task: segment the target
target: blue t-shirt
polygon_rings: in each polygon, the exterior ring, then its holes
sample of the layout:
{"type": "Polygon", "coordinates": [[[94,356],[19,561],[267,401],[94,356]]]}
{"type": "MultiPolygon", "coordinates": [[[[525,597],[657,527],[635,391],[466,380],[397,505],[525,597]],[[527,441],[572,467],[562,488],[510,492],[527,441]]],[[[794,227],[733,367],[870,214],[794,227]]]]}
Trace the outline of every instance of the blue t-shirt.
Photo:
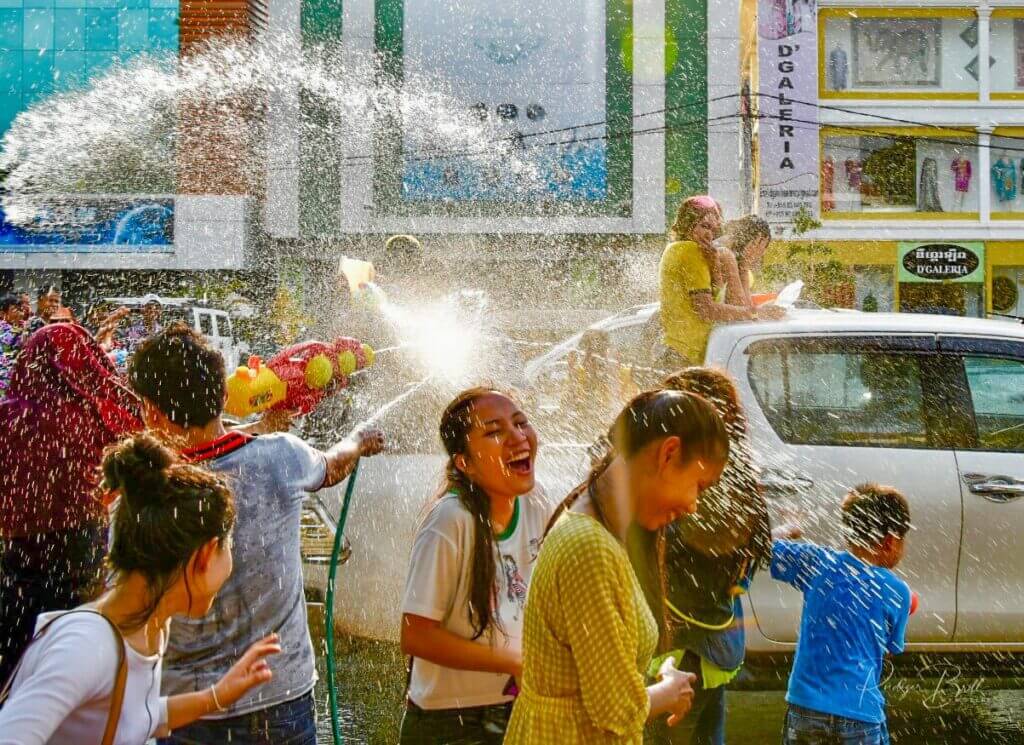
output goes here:
{"type": "Polygon", "coordinates": [[[774,541],[771,577],[789,584],[803,593],[804,601],[798,643],[786,699],[789,703],[817,711],[875,724],[885,722],[885,701],[880,688],[882,664],[885,653],[897,654],[903,651],[911,603],[911,592],[907,584],[888,569],[867,564],[850,554],[804,542],[774,541]]]}

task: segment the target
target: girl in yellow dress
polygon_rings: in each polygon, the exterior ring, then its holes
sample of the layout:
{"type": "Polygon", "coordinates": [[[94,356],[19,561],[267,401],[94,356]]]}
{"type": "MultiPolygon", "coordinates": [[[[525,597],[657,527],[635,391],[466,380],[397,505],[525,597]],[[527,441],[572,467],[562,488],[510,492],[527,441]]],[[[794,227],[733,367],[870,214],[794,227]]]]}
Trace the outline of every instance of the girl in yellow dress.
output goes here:
{"type": "Polygon", "coordinates": [[[668,713],[670,725],[684,717],[691,704],[693,675],[677,670],[670,658],[662,667],[658,682],[646,687],[643,673],[654,654],[658,635],[657,626],[623,544],[633,525],[654,533],[684,514],[695,512],[699,493],[717,482],[728,456],[729,442],[722,420],[702,397],[675,391],[653,391],[638,395],[617,417],[609,433],[612,449],[560,508],[545,539],[533,573],[525,614],[522,685],[505,740],[506,745],[641,743],[646,720],[668,713]]]}

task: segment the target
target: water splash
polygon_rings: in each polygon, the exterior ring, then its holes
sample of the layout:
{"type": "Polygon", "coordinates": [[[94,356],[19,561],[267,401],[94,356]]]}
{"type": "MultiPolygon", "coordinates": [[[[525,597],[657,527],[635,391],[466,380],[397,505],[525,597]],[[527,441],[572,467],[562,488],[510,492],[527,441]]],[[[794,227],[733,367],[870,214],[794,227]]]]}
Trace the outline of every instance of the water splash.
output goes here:
{"type": "MultiPolygon", "coordinates": [[[[9,220],[24,227],[74,223],[74,210],[58,209],[86,194],[259,193],[266,169],[279,161],[275,138],[269,136],[268,110],[284,101],[302,100],[314,105],[298,107],[299,138],[320,142],[326,136],[334,143],[356,140],[368,122],[388,119],[416,123],[413,152],[391,153],[398,162],[380,162],[381,169],[401,169],[409,159],[423,161],[457,153],[478,168],[499,167],[514,170],[520,182],[541,178],[536,166],[521,156],[496,123],[481,120],[437,81],[407,76],[400,85],[389,82],[372,61],[343,64],[338,47],[322,46],[298,51],[274,39],[253,43],[220,41],[181,61],[175,55],[140,55],[97,78],[85,89],[53,95],[19,114],[0,144],[0,170],[7,172],[2,205],[9,220]]],[[[370,152],[347,155],[342,166],[373,163],[375,156],[370,152]]]]}

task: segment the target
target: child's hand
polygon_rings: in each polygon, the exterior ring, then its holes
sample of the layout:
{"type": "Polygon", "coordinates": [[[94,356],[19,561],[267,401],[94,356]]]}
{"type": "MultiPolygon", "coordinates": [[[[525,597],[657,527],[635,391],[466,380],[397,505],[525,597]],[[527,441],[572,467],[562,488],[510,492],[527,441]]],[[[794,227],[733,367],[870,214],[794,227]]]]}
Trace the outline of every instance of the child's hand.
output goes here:
{"type": "Polygon", "coordinates": [[[383,451],[386,443],[384,433],[376,427],[368,427],[358,431],[355,435],[360,456],[372,456],[378,454],[383,451]]]}
{"type": "Polygon", "coordinates": [[[694,694],[693,686],[696,682],[696,675],[679,670],[675,666],[675,659],[671,656],[666,658],[659,669],[658,678],[660,683],[667,686],[671,697],[671,702],[667,724],[671,727],[679,723],[688,713],[692,706],[694,694]]]}
{"type": "Polygon", "coordinates": [[[801,527],[794,523],[784,523],[773,528],[771,532],[773,540],[795,540],[801,538],[803,535],[801,527]]]}
{"type": "Polygon", "coordinates": [[[214,687],[217,700],[222,708],[228,708],[253,688],[266,683],[272,679],[272,672],[265,657],[282,652],[277,634],[270,634],[248,648],[241,658],[229,670],[214,687]]]}

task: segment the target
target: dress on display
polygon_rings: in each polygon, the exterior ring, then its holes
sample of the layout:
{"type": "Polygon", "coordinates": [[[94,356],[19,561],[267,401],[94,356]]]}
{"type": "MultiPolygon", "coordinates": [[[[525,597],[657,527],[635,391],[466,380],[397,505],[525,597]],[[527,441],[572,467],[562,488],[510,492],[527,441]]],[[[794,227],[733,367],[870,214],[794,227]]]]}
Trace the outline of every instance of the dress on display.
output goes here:
{"type": "Polygon", "coordinates": [[[1015,164],[1005,157],[1000,157],[991,168],[992,184],[999,202],[1011,202],[1015,200],[1017,195],[1017,170],[1015,164]]]}
{"type": "Polygon", "coordinates": [[[828,78],[832,90],[845,90],[847,87],[848,73],[848,59],[846,51],[839,47],[835,47],[829,54],[828,73],[828,78]]]}
{"type": "Polygon", "coordinates": [[[938,194],[938,173],[937,162],[934,158],[928,157],[923,160],[921,169],[918,193],[917,210],[921,212],[942,212],[943,210],[938,194]]]}
{"type": "Polygon", "coordinates": [[[829,212],[835,209],[834,184],[834,178],[835,164],[833,158],[828,157],[822,162],[821,171],[822,201],[822,212],[829,212]]]}
{"type": "Polygon", "coordinates": [[[862,183],[862,177],[864,165],[862,160],[852,158],[845,160],[844,165],[849,188],[856,191],[860,190],[862,183]]]}
{"type": "Polygon", "coordinates": [[[972,165],[970,161],[964,158],[958,157],[951,162],[951,169],[954,175],[954,187],[956,192],[965,193],[969,191],[970,182],[972,175],[972,165]]]}

